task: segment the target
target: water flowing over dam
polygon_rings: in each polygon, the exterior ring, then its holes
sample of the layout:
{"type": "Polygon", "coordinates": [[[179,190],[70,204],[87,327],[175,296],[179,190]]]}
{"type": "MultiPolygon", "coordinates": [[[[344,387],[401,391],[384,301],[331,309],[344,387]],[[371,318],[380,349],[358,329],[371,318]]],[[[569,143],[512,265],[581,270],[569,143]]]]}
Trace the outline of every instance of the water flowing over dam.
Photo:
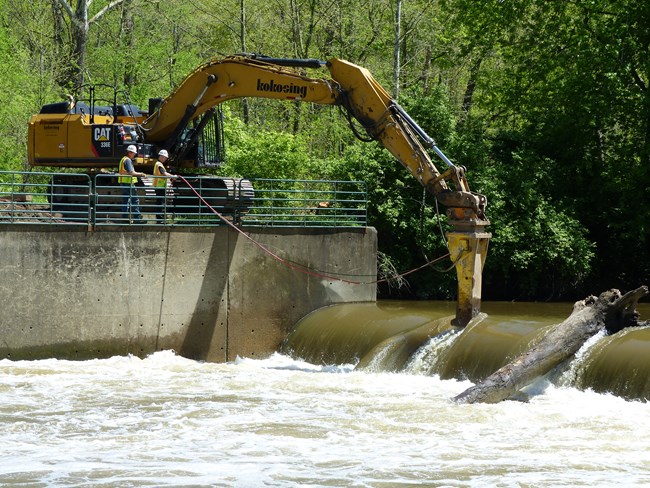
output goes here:
{"type": "Polygon", "coordinates": [[[527,403],[507,401],[496,404],[459,405],[449,400],[472,383],[418,374],[362,371],[348,365],[317,366],[276,353],[265,359],[241,358],[228,364],[193,361],[163,350],[143,359],[133,356],[77,361],[47,359],[27,361],[0,360],[1,431],[0,486],[123,486],[314,487],[552,487],[583,488],[619,486],[644,488],[650,484],[650,410],[647,403],[574,388],[550,385],[527,403]]]}
{"type": "MultiPolygon", "coordinates": [[[[385,302],[342,304],[319,309],[301,320],[283,344],[282,352],[315,364],[355,364],[357,369],[379,372],[405,372],[438,376],[442,379],[465,379],[476,382],[486,377],[526,350],[550,329],[570,314],[572,304],[508,303],[485,303],[481,314],[463,330],[452,325],[453,309],[451,304],[440,302],[385,302]]],[[[553,371],[543,380],[559,385],[610,393],[630,399],[649,400],[650,393],[650,328],[642,327],[623,331],[610,336],[599,334],[586,343],[574,359],[553,371]]],[[[642,317],[648,317],[650,304],[640,304],[638,308],[642,317]]]]}

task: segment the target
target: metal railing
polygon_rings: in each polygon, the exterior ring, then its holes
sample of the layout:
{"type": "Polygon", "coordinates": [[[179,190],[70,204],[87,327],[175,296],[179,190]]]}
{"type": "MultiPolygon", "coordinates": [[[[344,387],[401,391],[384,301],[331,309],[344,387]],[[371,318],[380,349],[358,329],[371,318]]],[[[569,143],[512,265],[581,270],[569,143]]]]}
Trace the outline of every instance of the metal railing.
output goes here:
{"type": "Polygon", "coordinates": [[[202,176],[168,179],[166,188],[153,188],[151,178],[142,178],[134,185],[120,184],[117,174],[101,173],[92,178],[82,173],[12,172],[0,171],[0,223],[98,226],[117,225],[192,226],[216,226],[230,223],[241,226],[303,227],[358,227],[367,225],[367,195],[365,183],[355,181],[249,179],[202,176]]]}
{"type": "Polygon", "coordinates": [[[33,224],[40,224],[89,225],[91,218],[91,181],[89,176],[84,174],[66,174],[66,183],[62,185],[57,184],[57,180],[63,178],[63,174],[58,174],[39,172],[16,172],[0,171],[0,223],[33,224]]]}
{"type": "Polygon", "coordinates": [[[255,190],[249,211],[241,217],[244,225],[254,225],[328,227],[365,226],[367,221],[367,194],[364,182],[352,181],[255,179],[254,184],[255,190]]]}

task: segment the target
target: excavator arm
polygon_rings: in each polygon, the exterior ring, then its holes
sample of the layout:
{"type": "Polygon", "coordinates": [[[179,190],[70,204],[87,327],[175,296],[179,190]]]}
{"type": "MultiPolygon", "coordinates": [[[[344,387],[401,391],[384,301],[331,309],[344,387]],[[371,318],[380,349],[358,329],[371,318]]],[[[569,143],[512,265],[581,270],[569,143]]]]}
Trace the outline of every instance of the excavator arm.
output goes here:
{"type": "Polygon", "coordinates": [[[188,123],[219,104],[231,99],[243,97],[257,97],[342,106],[364,129],[370,138],[378,141],[445,207],[453,231],[447,234],[450,256],[456,267],[459,282],[456,318],[458,325],[464,326],[480,312],[481,280],[490,234],[483,230],[489,223],[485,215],[486,197],[470,191],[463,168],[452,163],[436,145],[432,138],[425,133],[373,77],[368,70],[343,60],[333,59],[328,61],[280,59],[251,56],[235,56],[209,62],[196,68],[140,127],[145,142],[167,148],[171,147],[188,123]],[[324,68],[329,70],[330,78],[315,78],[306,76],[295,69],[324,68]],[[447,166],[442,172],[436,168],[425,145],[429,147],[447,166]]]}
{"type": "Polygon", "coordinates": [[[338,82],[344,96],[340,97],[349,113],[357,119],[372,138],[377,140],[445,207],[453,231],[447,233],[447,245],[457,273],[458,289],[456,324],[463,327],[480,312],[482,273],[491,234],[484,230],[489,223],[484,212],[488,201],[484,196],[470,191],[464,168],[453,164],[436,145],[433,139],[425,133],[371,75],[369,71],[345,61],[334,59],[326,64],[333,78],[338,82]],[[441,173],[433,162],[423,144],[429,146],[448,167],[441,173]]]}
{"type": "Polygon", "coordinates": [[[246,97],[259,97],[307,102],[326,105],[340,105],[363,126],[370,137],[382,143],[411,174],[446,206],[472,209],[478,218],[484,219],[485,197],[470,192],[462,167],[455,166],[440,150],[435,143],[408,115],[373,77],[368,70],[343,60],[333,59],[327,61],[234,56],[208,62],[191,73],[179,86],[141,126],[146,142],[170,146],[190,121],[197,118],[216,105],[235,98],[246,97]],[[304,68],[328,68],[332,79],[307,77],[285,67],[304,68]],[[433,163],[422,142],[429,146],[449,167],[441,174],[433,163]],[[448,187],[447,182],[453,182],[453,190],[448,187]]]}
{"type": "Polygon", "coordinates": [[[141,127],[143,131],[146,142],[159,144],[167,141],[181,125],[200,116],[212,107],[235,98],[252,97],[302,101],[326,105],[339,105],[341,93],[336,83],[330,80],[311,78],[274,64],[249,57],[233,56],[205,63],[189,74],[176,90],[163,100],[158,110],[145,120],[141,127]],[[190,118],[185,116],[191,112],[190,118]]]}

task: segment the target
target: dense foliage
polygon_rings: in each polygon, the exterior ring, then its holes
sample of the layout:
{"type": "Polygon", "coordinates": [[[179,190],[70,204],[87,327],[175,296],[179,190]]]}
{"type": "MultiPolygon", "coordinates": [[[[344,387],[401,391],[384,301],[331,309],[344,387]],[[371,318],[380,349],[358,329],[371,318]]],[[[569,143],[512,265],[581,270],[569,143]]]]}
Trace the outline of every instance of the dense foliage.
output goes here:
{"type": "MultiPolygon", "coordinates": [[[[0,59],[4,72],[0,80],[0,169],[19,170],[26,166],[26,122],[43,104],[63,100],[86,83],[108,83],[127,90],[133,102],[145,108],[149,97],[166,96],[185,76],[206,59],[239,52],[257,52],[279,57],[344,58],[368,68],[453,160],[466,167],[471,188],[486,195],[493,237],[484,275],[484,299],[569,299],[613,287],[628,289],[650,281],[649,203],[650,183],[650,3],[630,0],[439,0],[333,0],[188,0],[180,3],[149,0],[0,0],[0,59]]],[[[384,266],[406,271],[445,253],[446,217],[437,213],[435,202],[378,144],[358,142],[337,108],[249,99],[230,102],[225,106],[228,162],[221,171],[249,177],[362,179],[367,183],[370,197],[369,222],[377,228],[384,266]]],[[[382,297],[453,298],[454,273],[435,273],[428,269],[409,276],[405,287],[383,286],[382,297]]]]}

